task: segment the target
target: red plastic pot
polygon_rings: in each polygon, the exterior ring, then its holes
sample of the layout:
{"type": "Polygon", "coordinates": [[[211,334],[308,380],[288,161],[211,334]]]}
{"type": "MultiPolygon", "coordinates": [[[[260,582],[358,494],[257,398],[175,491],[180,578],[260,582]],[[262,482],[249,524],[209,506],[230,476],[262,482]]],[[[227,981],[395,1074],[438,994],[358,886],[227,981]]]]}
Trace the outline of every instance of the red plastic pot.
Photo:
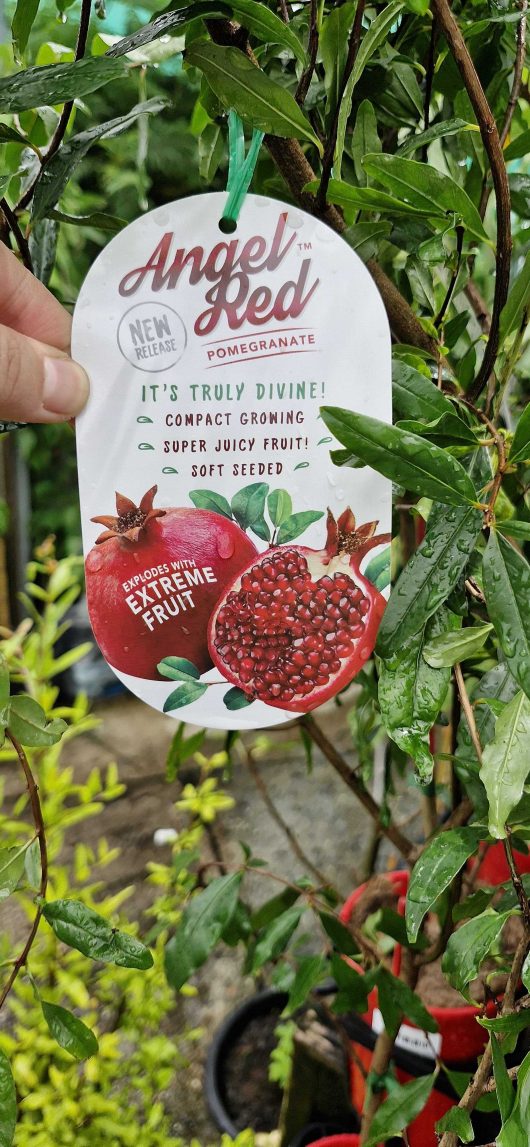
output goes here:
{"type": "Polygon", "coordinates": [[[358,1134],[341,1134],[333,1136],[325,1137],[315,1141],[307,1146],[309,1147],[359,1147],[360,1140],[358,1134]]]}
{"type": "MultiPolygon", "coordinates": [[[[498,841],[487,849],[477,871],[477,880],[486,885],[497,885],[510,880],[510,872],[502,841],[498,841]]],[[[519,873],[530,873],[530,853],[527,854],[514,850],[514,857],[519,873]]]]}
{"type": "MultiPolygon", "coordinates": [[[[487,1033],[476,1021],[476,1017],[483,1014],[483,1009],[465,1005],[459,1007],[428,1007],[429,1011],[438,1024],[438,1033],[427,1036],[407,1019],[400,1029],[396,1042],[396,1073],[400,1082],[405,1083],[422,1074],[429,1074],[434,1065],[433,1047],[447,1065],[456,1070],[472,1070],[471,1063],[483,1050],[487,1041],[487,1033]]],[[[454,1096],[435,1087],[424,1109],[408,1129],[409,1147],[437,1147],[438,1140],[434,1128],[435,1124],[455,1102],[454,1096]]],[[[371,1067],[372,1049],[352,1038],[351,1085],[352,1102],[358,1111],[362,1111],[365,1097],[365,1082],[359,1061],[368,1073],[371,1067]]],[[[367,1012],[360,1018],[374,1034],[381,1030],[382,1022],[378,1006],[377,989],[369,995],[367,1012]]],[[[398,911],[403,914],[409,877],[407,872],[395,872],[387,874],[399,894],[398,911]]],[[[347,900],[341,912],[341,921],[348,923],[355,907],[366,886],[362,884],[347,900]]],[[[401,963],[401,947],[395,946],[392,971],[398,975],[401,963]]],[[[445,1085],[445,1077],[440,1076],[440,1085],[445,1085]]],[[[494,1015],[494,1007],[486,1009],[494,1015]]]]}

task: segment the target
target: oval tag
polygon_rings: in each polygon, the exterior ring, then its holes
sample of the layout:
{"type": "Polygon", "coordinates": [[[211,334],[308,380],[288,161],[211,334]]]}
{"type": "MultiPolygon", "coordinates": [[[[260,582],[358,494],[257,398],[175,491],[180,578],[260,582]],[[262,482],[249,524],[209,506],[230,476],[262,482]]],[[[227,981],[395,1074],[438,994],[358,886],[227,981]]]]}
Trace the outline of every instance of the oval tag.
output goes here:
{"type": "Polygon", "coordinates": [[[321,405],[337,406],[391,421],[390,333],[383,303],[366,268],[344,240],[316,218],[279,201],[247,194],[234,234],[222,234],[219,227],[226,196],[216,192],[174,202],[142,216],[111,240],[93,265],[82,288],[74,315],[72,352],[91,377],[90,403],[76,424],[88,608],[95,637],[107,662],[131,691],[156,708],[196,724],[229,729],[273,726],[324,703],[349,683],[372,653],[388,583],[391,483],[367,467],[335,466],[329,451],[337,448],[319,413],[321,405]]]}

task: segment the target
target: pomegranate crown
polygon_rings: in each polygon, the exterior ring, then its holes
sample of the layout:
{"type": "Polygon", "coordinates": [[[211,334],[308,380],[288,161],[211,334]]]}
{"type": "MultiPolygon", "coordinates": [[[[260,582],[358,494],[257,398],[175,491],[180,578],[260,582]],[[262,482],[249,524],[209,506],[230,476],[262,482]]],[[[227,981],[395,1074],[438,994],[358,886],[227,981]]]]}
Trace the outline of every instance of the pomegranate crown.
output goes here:
{"type": "Polygon", "coordinates": [[[132,500],[116,491],[116,516],[96,516],[90,520],[106,527],[105,531],[96,538],[96,544],[100,544],[117,537],[132,542],[137,542],[141,533],[147,526],[149,522],[164,515],[166,511],[162,509],[153,508],[153,501],[158,489],[157,485],[153,485],[143,496],[138,507],[132,500]]]}
{"type": "Polygon", "coordinates": [[[360,558],[367,552],[374,547],[381,544],[390,542],[391,538],[390,534],[375,535],[378,521],[367,522],[357,527],[355,517],[349,506],[336,520],[329,507],[327,513],[327,523],[326,552],[330,558],[342,553],[355,554],[360,558]]]}

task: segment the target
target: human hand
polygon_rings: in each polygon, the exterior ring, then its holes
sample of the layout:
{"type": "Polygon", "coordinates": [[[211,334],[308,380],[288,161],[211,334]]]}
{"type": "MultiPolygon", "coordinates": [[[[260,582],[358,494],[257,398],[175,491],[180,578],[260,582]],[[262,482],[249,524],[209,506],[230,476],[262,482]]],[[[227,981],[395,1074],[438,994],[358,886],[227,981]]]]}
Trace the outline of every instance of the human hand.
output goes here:
{"type": "Polygon", "coordinates": [[[73,417],[83,409],[89,395],[89,383],[85,371],[69,357],[71,318],[48,290],[25,268],[19,263],[14,254],[0,242],[0,420],[45,423],[57,423],[73,417]]]}

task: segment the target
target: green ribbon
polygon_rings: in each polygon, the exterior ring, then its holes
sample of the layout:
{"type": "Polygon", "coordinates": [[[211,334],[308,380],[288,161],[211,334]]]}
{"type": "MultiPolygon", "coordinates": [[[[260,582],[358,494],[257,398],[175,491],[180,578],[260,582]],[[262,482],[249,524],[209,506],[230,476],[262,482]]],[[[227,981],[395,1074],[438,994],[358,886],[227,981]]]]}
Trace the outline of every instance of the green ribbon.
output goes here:
{"type": "Polygon", "coordinates": [[[228,196],[221,222],[226,225],[220,229],[230,232],[235,230],[240,211],[251,181],[257,162],[260,149],[264,136],[263,132],[254,129],[248,152],[245,158],[245,145],[243,124],[235,111],[230,109],[228,120],[229,130],[229,169],[227,185],[228,196]]]}

